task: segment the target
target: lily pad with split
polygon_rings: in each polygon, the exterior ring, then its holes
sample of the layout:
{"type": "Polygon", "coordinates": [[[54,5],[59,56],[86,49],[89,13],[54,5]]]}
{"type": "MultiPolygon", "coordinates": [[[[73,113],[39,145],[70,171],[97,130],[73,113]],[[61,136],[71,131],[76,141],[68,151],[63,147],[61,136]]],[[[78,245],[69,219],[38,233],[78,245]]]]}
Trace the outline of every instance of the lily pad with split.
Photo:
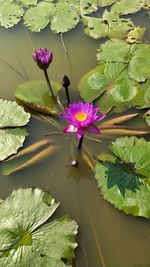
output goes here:
{"type": "Polygon", "coordinates": [[[74,257],[74,250],[78,244],[75,241],[75,237],[77,233],[78,224],[67,216],[63,216],[53,219],[51,217],[58,207],[59,204],[50,194],[39,189],[33,189],[29,188],[27,189],[19,189],[15,191],[5,200],[0,205],[0,257],[0,265],[4,267],[11,266],[9,267],[19,266],[17,267],[43,266],[47,267],[52,266],[59,267],[72,266],[72,260],[74,257]]]}
{"type": "Polygon", "coordinates": [[[27,124],[30,118],[30,114],[25,112],[23,108],[18,105],[14,102],[9,101],[0,99],[0,161],[4,160],[9,156],[16,153],[18,149],[18,148],[22,147],[25,140],[25,138],[28,134],[25,128],[18,128],[27,124]]]}

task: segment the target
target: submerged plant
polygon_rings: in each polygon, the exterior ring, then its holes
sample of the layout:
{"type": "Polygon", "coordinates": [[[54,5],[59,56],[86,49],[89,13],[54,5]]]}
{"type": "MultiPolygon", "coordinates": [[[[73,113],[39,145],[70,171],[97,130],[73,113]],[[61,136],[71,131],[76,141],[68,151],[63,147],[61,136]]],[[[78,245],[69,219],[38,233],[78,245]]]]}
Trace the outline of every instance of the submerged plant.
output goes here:
{"type": "Polygon", "coordinates": [[[102,120],[106,116],[105,114],[97,115],[99,108],[95,108],[94,109],[93,104],[86,102],[88,103],[84,103],[81,101],[77,102],[74,102],[72,105],[71,103],[67,109],[66,107],[66,113],[62,113],[61,116],[62,117],[67,121],[69,122],[69,124],[64,130],[64,132],[68,133],[69,132],[76,132],[79,140],[79,143],[78,148],[81,148],[84,135],[85,131],[90,132],[88,133],[100,134],[101,132],[99,128],[95,125],[92,123],[102,120]]]}

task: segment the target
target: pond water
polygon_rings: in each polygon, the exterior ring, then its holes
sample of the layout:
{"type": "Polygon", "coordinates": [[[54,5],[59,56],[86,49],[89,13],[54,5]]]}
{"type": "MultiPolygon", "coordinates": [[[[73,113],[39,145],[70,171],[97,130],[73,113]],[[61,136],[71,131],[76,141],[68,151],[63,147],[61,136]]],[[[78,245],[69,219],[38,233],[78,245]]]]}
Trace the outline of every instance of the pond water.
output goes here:
{"type": "MultiPolygon", "coordinates": [[[[9,176],[4,176],[0,173],[0,196],[3,198],[7,197],[13,189],[20,187],[38,187],[44,190],[48,190],[61,204],[55,216],[66,213],[78,222],[79,228],[78,241],[79,245],[76,251],[75,267],[150,267],[150,255],[149,251],[150,241],[150,221],[143,218],[138,218],[124,214],[105,201],[97,188],[95,180],[92,173],[83,159],[81,157],[78,168],[73,168],[70,164],[73,158],[70,142],[66,139],[66,135],[54,136],[53,140],[60,145],[60,149],[56,154],[48,156],[47,158],[38,164],[16,173],[9,176]]],[[[0,88],[1,98],[13,100],[14,91],[17,85],[31,79],[43,79],[42,73],[33,61],[31,56],[32,51],[41,47],[45,47],[53,51],[54,56],[54,60],[50,67],[49,73],[52,80],[60,81],[63,74],[67,74],[71,81],[72,99],[78,99],[79,97],[76,91],[78,81],[82,75],[96,65],[94,61],[96,50],[100,42],[92,40],[83,34],[83,30],[81,25],[71,32],[64,35],[64,41],[68,52],[68,56],[64,49],[60,36],[52,34],[48,28],[39,34],[34,34],[26,30],[21,24],[11,29],[7,30],[0,28],[0,34],[1,38],[0,47],[0,88]],[[16,68],[20,73],[16,72],[16,68]]],[[[25,147],[39,140],[43,139],[48,132],[57,130],[54,127],[33,117],[28,126],[29,135],[25,142],[25,147]]],[[[109,137],[101,136],[102,143],[93,143],[87,139],[85,142],[91,151],[98,152],[106,152],[106,145],[115,138],[109,137]]],[[[140,19],[140,25],[147,26],[148,21],[144,15],[139,13],[133,17],[136,22],[140,19]]],[[[134,119],[130,125],[135,126],[147,127],[142,120],[134,119]]],[[[147,31],[147,37],[150,42],[150,31],[147,31]]]]}

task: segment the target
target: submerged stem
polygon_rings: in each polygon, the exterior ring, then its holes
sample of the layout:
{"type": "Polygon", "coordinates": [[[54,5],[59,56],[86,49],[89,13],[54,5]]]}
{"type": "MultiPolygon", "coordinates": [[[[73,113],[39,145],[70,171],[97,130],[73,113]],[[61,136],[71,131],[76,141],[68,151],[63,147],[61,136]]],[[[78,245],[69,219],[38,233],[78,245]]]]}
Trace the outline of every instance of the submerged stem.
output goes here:
{"type": "Polygon", "coordinates": [[[51,85],[48,75],[47,70],[46,69],[42,70],[44,71],[45,78],[49,89],[52,96],[53,98],[54,96],[54,95],[51,85]]]}

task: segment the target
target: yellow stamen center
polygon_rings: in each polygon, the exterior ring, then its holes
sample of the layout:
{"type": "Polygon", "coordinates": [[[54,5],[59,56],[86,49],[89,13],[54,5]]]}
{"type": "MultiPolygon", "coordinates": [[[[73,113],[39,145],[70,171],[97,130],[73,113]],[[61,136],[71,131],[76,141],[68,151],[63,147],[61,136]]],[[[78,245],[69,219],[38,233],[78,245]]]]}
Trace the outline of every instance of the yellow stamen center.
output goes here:
{"type": "Polygon", "coordinates": [[[81,121],[83,121],[87,119],[87,114],[83,112],[80,112],[76,114],[75,115],[76,120],[81,121]]]}

